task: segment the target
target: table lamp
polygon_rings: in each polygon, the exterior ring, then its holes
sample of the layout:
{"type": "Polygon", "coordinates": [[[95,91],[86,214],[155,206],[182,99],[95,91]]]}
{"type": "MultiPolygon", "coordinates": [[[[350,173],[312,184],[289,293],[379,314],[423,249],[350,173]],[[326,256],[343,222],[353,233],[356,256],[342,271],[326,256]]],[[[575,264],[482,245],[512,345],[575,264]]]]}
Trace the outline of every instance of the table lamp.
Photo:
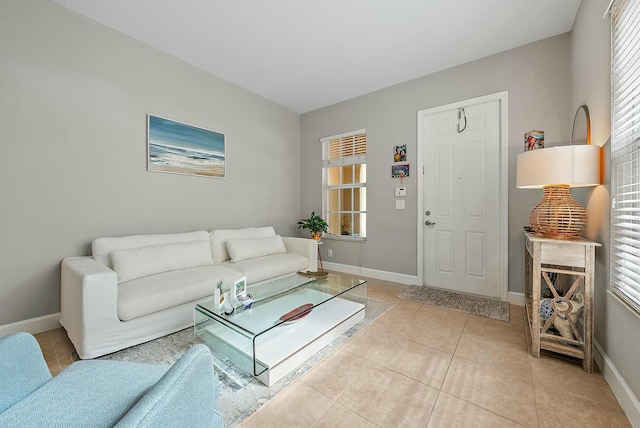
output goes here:
{"type": "Polygon", "coordinates": [[[586,210],[572,198],[569,188],[595,186],[600,184],[600,147],[588,144],[551,147],[520,153],[517,158],[517,170],[516,187],[521,188],[543,189],[543,196],[541,200],[531,211],[529,219],[533,231],[545,237],[557,239],[572,239],[578,237],[586,225],[587,217],[586,210]]]}

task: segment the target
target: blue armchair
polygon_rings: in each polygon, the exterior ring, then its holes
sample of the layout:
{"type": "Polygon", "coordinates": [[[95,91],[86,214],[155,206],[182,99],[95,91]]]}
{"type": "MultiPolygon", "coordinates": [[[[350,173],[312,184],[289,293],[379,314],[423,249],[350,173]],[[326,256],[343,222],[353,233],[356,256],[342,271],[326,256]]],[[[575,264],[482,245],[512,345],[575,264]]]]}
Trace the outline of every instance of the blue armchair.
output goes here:
{"type": "Polygon", "coordinates": [[[0,427],[166,427],[170,426],[223,427],[223,418],[217,406],[218,383],[209,349],[204,345],[194,345],[171,367],[112,361],[77,361],[52,379],[37,342],[32,335],[24,332],[0,338],[0,427]]]}

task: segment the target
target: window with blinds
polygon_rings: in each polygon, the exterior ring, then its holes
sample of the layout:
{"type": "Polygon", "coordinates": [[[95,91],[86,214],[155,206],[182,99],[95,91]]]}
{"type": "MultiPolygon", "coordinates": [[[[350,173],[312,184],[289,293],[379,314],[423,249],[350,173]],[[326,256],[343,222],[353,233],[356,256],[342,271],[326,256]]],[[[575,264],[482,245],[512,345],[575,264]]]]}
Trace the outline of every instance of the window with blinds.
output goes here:
{"type": "Polygon", "coordinates": [[[640,314],[640,0],[616,0],[611,8],[612,26],[612,126],[611,149],[612,177],[611,248],[611,274],[610,287],[612,291],[636,311],[640,314]]]}
{"type": "Polygon", "coordinates": [[[329,225],[329,234],[350,238],[366,238],[366,130],[363,129],[321,139],[322,146],[323,182],[323,214],[329,225]]]}

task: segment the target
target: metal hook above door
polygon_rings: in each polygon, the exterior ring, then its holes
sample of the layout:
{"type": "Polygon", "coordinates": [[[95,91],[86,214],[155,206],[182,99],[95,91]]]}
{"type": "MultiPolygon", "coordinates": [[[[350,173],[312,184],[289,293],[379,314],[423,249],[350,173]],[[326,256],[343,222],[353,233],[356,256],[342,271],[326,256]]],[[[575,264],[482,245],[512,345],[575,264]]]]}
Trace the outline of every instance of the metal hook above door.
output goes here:
{"type": "Polygon", "coordinates": [[[458,133],[459,133],[463,132],[466,128],[467,127],[467,123],[466,114],[464,108],[460,108],[458,111],[458,120],[457,129],[458,133]],[[461,130],[460,128],[460,125],[462,117],[463,119],[464,117],[464,125],[461,130]]]}

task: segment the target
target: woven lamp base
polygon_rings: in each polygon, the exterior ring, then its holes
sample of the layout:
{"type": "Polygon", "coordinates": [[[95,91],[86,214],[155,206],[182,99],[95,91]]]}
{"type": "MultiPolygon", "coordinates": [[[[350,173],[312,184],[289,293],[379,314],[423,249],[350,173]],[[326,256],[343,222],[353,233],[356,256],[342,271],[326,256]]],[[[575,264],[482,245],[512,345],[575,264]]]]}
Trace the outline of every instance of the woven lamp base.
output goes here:
{"type": "Polygon", "coordinates": [[[543,197],[539,203],[532,209],[529,217],[530,225],[535,232],[545,237],[557,239],[573,239],[578,237],[586,225],[587,219],[587,214],[585,209],[573,199],[570,193],[568,185],[550,185],[543,188],[543,197]]]}

